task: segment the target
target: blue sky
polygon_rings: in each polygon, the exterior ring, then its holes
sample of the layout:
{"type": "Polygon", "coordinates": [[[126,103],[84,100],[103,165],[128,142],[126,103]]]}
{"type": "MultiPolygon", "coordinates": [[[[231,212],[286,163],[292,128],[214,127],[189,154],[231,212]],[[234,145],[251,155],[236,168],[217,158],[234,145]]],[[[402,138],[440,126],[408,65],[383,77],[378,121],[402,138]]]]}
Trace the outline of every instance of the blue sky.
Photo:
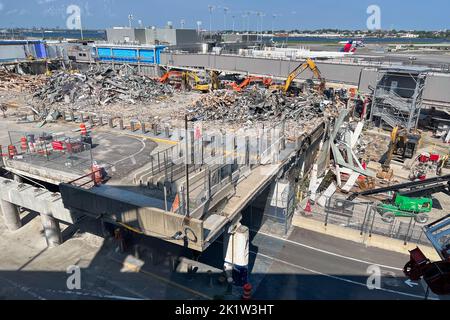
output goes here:
{"type": "Polygon", "coordinates": [[[185,28],[196,28],[196,21],[202,21],[202,27],[209,30],[209,16],[208,5],[213,5],[213,29],[224,29],[224,7],[228,8],[227,19],[227,27],[231,29],[233,14],[235,18],[235,27],[242,30],[244,13],[250,12],[250,28],[256,31],[258,19],[255,12],[264,12],[263,25],[265,29],[271,29],[273,21],[276,29],[310,29],[327,28],[366,29],[366,21],[368,17],[366,10],[369,5],[375,4],[381,7],[381,21],[382,29],[411,29],[438,30],[450,28],[450,1],[446,0],[331,0],[196,0],[165,0],[159,1],[145,0],[0,0],[0,27],[57,27],[65,27],[67,18],[66,9],[71,3],[81,7],[83,28],[103,28],[128,24],[128,14],[132,13],[135,17],[134,24],[137,25],[140,19],[145,26],[155,25],[160,27],[171,20],[175,26],[180,27],[180,20],[185,19],[185,28]]]}

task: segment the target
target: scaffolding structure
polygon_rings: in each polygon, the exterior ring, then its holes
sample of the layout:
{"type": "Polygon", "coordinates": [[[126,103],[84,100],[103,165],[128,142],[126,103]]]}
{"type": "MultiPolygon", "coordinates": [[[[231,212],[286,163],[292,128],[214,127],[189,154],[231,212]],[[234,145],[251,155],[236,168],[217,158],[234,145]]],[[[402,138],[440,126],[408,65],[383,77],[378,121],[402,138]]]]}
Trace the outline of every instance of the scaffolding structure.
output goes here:
{"type": "Polygon", "coordinates": [[[384,68],[378,70],[377,83],[372,101],[371,113],[370,117],[371,121],[376,121],[381,128],[385,124],[393,128],[397,126],[405,128],[409,131],[417,128],[422,105],[422,98],[428,69],[415,67],[397,67],[393,68],[384,68]]]}

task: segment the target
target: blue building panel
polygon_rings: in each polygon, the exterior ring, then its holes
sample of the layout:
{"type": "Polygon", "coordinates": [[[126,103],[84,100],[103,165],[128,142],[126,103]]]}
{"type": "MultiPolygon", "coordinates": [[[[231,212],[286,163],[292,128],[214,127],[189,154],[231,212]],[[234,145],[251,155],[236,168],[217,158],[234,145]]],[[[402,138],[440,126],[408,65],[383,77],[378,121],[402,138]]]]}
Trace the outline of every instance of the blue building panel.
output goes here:
{"type": "Polygon", "coordinates": [[[39,43],[34,44],[35,48],[36,58],[39,59],[45,59],[47,58],[47,54],[45,44],[41,42],[39,43]]]}
{"type": "Polygon", "coordinates": [[[113,57],[112,54],[112,49],[110,48],[98,48],[97,52],[98,54],[98,58],[101,60],[107,61],[111,61],[113,57]]]}
{"type": "Polygon", "coordinates": [[[112,51],[113,57],[115,61],[132,62],[137,62],[137,49],[114,48],[113,48],[112,51]]]}
{"type": "Polygon", "coordinates": [[[103,46],[97,48],[97,58],[102,61],[114,61],[118,62],[141,63],[160,64],[160,53],[167,47],[163,46],[156,46],[152,48],[146,47],[107,47],[103,46]]]}
{"type": "Polygon", "coordinates": [[[140,60],[141,62],[150,63],[155,63],[155,50],[147,49],[143,49],[139,51],[140,60]]]}

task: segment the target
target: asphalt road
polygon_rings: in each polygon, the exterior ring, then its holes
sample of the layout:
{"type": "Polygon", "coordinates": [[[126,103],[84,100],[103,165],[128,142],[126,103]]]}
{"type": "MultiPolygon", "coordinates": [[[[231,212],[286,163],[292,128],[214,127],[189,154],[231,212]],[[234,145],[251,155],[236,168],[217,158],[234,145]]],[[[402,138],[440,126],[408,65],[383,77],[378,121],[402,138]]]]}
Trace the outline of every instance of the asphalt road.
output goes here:
{"type": "MultiPolygon", "coordinates": [[[[252,242],[251,253],[256,262],[253,276],[258,274],[258,269],[264,264],[268,265],[265,275],[261,278],[254,297],[261,299],[311,299],[315,300],[340,299],[423,299],[424,291],[420,284],[412,284],[412,288],[406,283],[401,268],[409,260],[407,256],[375,248],[370,248],[360,244],[324,235],[295,227],[290,236],[285,239],[259,233],[255,234],[252,242]],[[380,288],[370,290],[367,285],[368,278],[372,274],[371,270],[380,270],[380,288]]],[[[376,284],[372,280],[368,283],[376,284]]]]}
{"type": "MultiPolygon", "coordinates": [[[[144,265],[140,272],[131,272],[123,267],[123,261],[114,252],[115,245],[110,241],[104,242],[97,238],[95,246],[86,234],[71,239],[55,249],[48,249],[42,236],[39,217],[35,217],[16,233],[9,233],[0,222],[0,299],[186,299],[190,300],[222,298],[227,299],[239,299],[241,293],[237,287],[228,296],[225,287],[218,282],[218,275],[214,274],[214,280],[210,282],[205,274],[190,275],[170,270],[168,255],[187,256],[186,250],[163,241],[146,238],[141,242],[155,253],[156,249],[161,253],[157,263],[147,252],[141,255],[144,265]],[[82,290],[68,290],[66,284],[69,274],[65,271],[69,265],[80,265],[82,280],[82,290]]],[[[287,239],[260,233],[251,233],[250,258],[250,281],[254,288],[253,299],[301,299],[316,300],[339,299],[423,299],[424,291],[419,284],[408,286],[400,270],[408,260],[407,256],[375,248],[367,248],[360,244],[328,236],[295,227],[287,239]],[[367,286],[368,267],[379,265],[381,289],[369,290],[367,286]]],[[[200,262],[220,269],[223,262],[223,244],[220,239],[198,258],[200,262]]]]}

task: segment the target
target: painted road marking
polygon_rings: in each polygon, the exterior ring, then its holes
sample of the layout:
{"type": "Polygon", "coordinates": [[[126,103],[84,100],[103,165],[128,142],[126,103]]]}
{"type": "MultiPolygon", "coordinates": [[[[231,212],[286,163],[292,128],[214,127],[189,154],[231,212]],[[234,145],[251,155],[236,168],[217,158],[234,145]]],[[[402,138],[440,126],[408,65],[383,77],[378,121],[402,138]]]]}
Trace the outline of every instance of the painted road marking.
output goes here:
{"type": "Polygon", "coordinates": [[[1,279],[17,289],[28,294],[33,297],[39,300],[47,300],[46,298],[33,291],[32,290],[31,288],[24,286],[11,280],[0,277],[0,279],[1,279]]]}
{"type": "MultiPolygon", "coordinates": [[[[298,268],[308,272],[331,278],[337,280],[349,283],[367,288],[367,284],[351,280],[336,276],[331,275],[314,270],[295,264],[279,259],[260,253],[256,253],[252,251],[249,252],[253,254],[259,256],[288,265],[292,267],[298,268]]],[[[417,298],[424,299],[424,296],[417,295],[384,288],[379,288],[379,290],[391,293],[396,294],[417,298]]],[[[434,298],[430,298],[428,299],[438,300],[434,298]]]]}
{"type": "Polygon", "coordinates": [[[252,230],[250,230],[258,233],[256,234],[259,234],[286,242],[299,246],[312,250],[334,256],[353,261],[370,265],[376,264],[381,267],[395,270],[402,271],[403,269],[396,267],[380,264],[359,259],[346,256],[331,252],[326,250],[320,249],[304,244],[294,241],[287,239],[282,238],[277,236],[268,234],[260,231],[252,230]]]}
{"type": "Polygon", "coordinates": [[[418,284],[419,283],[414,282],[409,279],[408,278],[405,282],[405,284],[409,286],[410,287],[417,286],[418,284]]]}

